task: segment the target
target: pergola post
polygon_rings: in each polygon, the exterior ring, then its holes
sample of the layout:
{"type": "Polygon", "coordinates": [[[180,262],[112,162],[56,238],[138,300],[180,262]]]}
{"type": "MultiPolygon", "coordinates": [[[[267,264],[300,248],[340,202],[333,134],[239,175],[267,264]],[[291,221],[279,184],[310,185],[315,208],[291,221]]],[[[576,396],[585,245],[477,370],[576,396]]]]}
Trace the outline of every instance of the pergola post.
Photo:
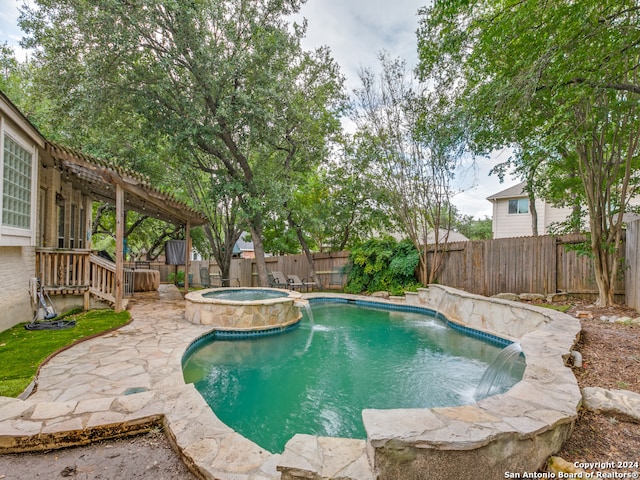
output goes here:
{"type": "Polygon", "coordinates": [[[119,182],[116,186],[116,237],[115,280],[114,296],[115,300],[114,310],[117,314],[123,310],[123,279],[124,269],[123,265],[124,261],[124,225],[125,221],[124,200],[124,191],[119,182]]]}
{"type": "MultiPolygon", "coordinates": [[[[85,214],[85,223],[84,228],[80,230],[84,232],[85,238],[83,240],[84,249],[91,250],[92,246],[91,236],[92,230],[92,199],[88,196],[83,196],[83,207],[85,214]]],[[[89,287],[84,294],[83,305],[84,310],[89,310],[90,306],[90,287],[91,267],[89,257],[87,257],[84,267],[84,277],[85,281],[89,287]]]]}
{"type": "Polygon", "coordinates": [[[185,294],[188,293],[189,285],[189,272],[190,266],[191,248],[190,223],[188,220],[185,226],[185,237],[186,243],[185,256],[186,254],[185,263],[185,271],[184,292],[185,294]]]}

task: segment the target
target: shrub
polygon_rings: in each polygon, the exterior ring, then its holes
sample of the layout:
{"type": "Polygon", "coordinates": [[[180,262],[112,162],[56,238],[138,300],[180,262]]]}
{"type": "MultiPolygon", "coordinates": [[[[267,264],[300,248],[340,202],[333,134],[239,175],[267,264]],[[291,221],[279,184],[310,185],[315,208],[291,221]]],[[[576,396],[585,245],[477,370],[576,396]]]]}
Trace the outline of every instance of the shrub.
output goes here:
{"type": "Polygon", "coordinates": [[[406,290],[413,291],[421,286],[417,279],[415,274],[419,261],[419,253],[410,241],[406,240],[399,242],[390,237],[380,239],[371,239],[350,251],[347,282],[344,292],[355,293],[382,291],[387,291],[394,295],[402,295],[406,290]]]}

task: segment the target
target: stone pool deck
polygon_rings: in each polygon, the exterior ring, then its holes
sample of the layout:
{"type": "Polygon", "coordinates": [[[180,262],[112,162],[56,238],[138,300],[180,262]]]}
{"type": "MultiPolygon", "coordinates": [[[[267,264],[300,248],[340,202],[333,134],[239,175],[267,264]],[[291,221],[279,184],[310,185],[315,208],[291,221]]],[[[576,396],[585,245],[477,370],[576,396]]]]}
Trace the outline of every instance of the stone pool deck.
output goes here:
{"type": "MultiPolygon", "coordinates": [[[[297,434],[290,442],[282,455],[269,453],[235,432],[216,417],[192,385],[183,383],[181,358],[192,340],[211,330],[212,326],[191,324],[185,320],[185,300],[172,285],[161,285],[159,291],[135,295],[129,304],[133,322],[119,330],[81,343],[58,354],[41,369],[36,390],[25,400],[0,397],[0,453],[41,450],[84,444],[100,439],[146,431],[161,424],[177,451],[192,471],[201,478],[228,480],[290,480],[299,478],[371,480],[375,478],[372,462],[381,478],[396,478],[406,472],[416,473],[415,478],[450,478],[451,465],[457,465],[458,478],[476,478],[477,465],[487,463],[494,456],[512,456],[506,451],[522,450],[520,458],[531,456],[545,444],[557,444],[568,434],[580,401],[580,393],[570,370],[563,366],[561,354],[566,353],[577,333],[575,325],[560,318],[545,325],[546,317],[561,317],[556,312],[524,312],[513,302],[503,302],[501,306],[517,326],[526,317],[540,322],[539,333],[529,332],[522,339],[528,365],[535,359],[535,368],[528,368],[525,379],[506,396],[491,397],[478,404],[446,409],[368,410],[363,413],[370,440],[329,439],[297,434]],[[461,469],[461,453],[468,451],[465,463],[469,471],[461,469]]],[[[430,292],[437,297],[429,300],[454,320],[458,308],[472,321],[494,321],[495,310],[484,314],[485,297],[457,298],[461,293],[440,287],[430,292]],[[441,297],[444,293],[457,301],[448,305],[441,297]]],[[[517,337],[522,333],[515,330],[509,336],[517,337]]],[[[498,461],[494,468],[504,468],[498,461]]]]}

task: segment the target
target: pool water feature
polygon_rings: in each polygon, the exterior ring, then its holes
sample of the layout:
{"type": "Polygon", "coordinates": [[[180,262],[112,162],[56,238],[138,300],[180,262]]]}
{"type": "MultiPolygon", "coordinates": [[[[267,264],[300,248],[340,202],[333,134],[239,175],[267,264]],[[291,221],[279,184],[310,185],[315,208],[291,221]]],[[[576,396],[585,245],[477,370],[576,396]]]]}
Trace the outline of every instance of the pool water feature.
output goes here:
{"type": "MultiPolygon", "coordinates": [[[[271,452],[282,452],[285,444],[296,433],[339,437],[366,438],[361,416],[362,409],[425,408],[473,403],[475,389],[491,360],[496,357],[503,345],[492,344],[448,327],[445,322],[421,313],[357,306],[340,303],[313,303],[314,322],[305,320],[297,327],[279,335],[229,340],[213,337],[195,343],[185,356],[183,363],[184,378],[187,383],[193,382],[217,416],[236,431],[271,452]]],[[[520,379],[515,373],[511,384],[520,379]]]]}
{"type": "Polygon", "coordinates": [[[478,385],[474,394],[474,398],[478,401],[492,395],[502,393],[508,389],[512,384],[511,380],[514,375],[522,376],[525,367],[521,344],[514,342],[500,351],[496,357],[491,363],[483,375],[478,385]]]}

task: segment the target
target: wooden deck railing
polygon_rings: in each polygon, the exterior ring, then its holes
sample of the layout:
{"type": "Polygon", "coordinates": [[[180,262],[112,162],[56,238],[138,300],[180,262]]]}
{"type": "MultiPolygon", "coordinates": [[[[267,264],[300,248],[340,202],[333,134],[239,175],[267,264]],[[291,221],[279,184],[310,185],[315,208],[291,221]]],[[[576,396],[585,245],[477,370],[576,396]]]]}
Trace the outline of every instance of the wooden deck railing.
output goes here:
{"type": "Polygon", "coordinates": [[[112,262],[96,255],[90,254],[90,279],[89,292],[97,297],[115,304],[115,264],[112,262]]]}
{"type": "Polygon", "coordinates": [[[38,248],[36,251],[36,274],[40,279],[42,283],[50,293],[71,294],[81,294],[89,288],[89,270],[90,252],[87,250],[69,250],[38,248]]]}
{"type": "Polygon", "coordinates": [[[115,287],[115,264],[96,255],[91,254],[89,250],[82,250],[76,249],[72,250],[45,248],[37,248],[36,253],[36,274],[40,279],[43,285],[50,294],[69,294],[78,295],[90,293],[103,300],[114,303],[115,299],[114,293],[115,287]]]}

